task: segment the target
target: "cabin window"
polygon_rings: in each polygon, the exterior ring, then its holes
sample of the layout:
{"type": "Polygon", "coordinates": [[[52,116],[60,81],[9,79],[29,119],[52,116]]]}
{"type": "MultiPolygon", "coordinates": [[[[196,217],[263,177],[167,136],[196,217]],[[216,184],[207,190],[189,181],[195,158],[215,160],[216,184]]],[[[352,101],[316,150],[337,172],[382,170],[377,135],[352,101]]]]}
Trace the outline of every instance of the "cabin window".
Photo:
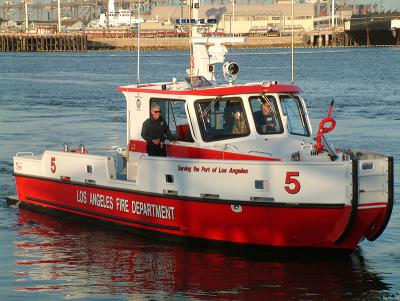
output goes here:
{"type": "Polygon", "coordinates": [[[259,134],[278,134],[283,133],[283,128],[281,120],[279,114],[275,97],[268,95],[259,95],[257,96],[253,96],[249,98],[251,108],[256,129],[259,134]]]}
{"type": "Polygon", "coordinates": [[[281,105],[283,113],[287,118],[287,125],[288,131],[292,134],[296,135],[309,136],[310,134],[307,124],[305,113],[299,99],[296,97],[287,95],[280,96],[281,105]]]}
{"type": "Polygon", "coordinates": [[[181,100],[174,99],[158,98],[150,98],[150,109],[153,104],[158,104],[161,109],[161,116],[165,119],[168,124],[171,133],[175,140],[180,141],[192,142],[194,141],[191,134],[188,117],[187,118],[185,107],[185,101],[181,100]]]}
{"type": "Polygon", "coordinates": [[[247,119],[242,99],[238,97],[225,98],[217,97],[214,99],[199,100],[195,102],[195,108],[201,134],[204,141],[213,141],[246,136],[250,133],[247,119]]]}

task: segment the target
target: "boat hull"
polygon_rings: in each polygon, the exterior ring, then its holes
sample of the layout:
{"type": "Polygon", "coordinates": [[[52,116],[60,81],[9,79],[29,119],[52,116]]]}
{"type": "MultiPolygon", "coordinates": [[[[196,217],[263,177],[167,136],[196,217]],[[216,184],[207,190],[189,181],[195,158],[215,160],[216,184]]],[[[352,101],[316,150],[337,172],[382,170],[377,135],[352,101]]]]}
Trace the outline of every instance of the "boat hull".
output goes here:
{"type": "Polygon", "coordinates": [[[339,241],[338,238],[348,226],[351,207],[343,204],[324,205],[323,199],[319,204],[287,204],[275,202],[243,201],[193,198],[149,193],[81,183],[21,175],[15,174],[18,200],[26,205],[61,211],[75,215],[113,223],[133,229],[162,233],[175,238],[189,238],[246,245],[273,247],[313,248],[354,250],[360,241],[364,239],[386,211],[386,207],[374,206],[359,209],[345,237],[339,241]]]}

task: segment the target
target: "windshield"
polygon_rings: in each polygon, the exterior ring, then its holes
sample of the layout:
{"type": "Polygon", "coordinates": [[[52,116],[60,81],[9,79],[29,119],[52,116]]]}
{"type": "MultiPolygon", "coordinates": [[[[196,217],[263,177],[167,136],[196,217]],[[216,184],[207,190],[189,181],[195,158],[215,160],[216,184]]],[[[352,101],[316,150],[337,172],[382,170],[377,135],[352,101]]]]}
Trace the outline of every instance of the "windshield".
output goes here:
{"type": "Polygon", "coordinates": [[[260,134],[278,134],[283,132],[283,127],[279,115],[275,98],[269,95],[250,96],[249,100],[257,132],[260,134]]]}
{"type": "Polygon", "coordinates": [[[249,135],[249,128],[242,100],[240,97],[224,98],[218,97],[214,99],[200,100],[195,102],[196,113],[202,137],[204,141],[212,141],[233,138],[249,135]]]}
{"type": "Polygon", "coordinates": [[[304,111],[299,99],[296,97],[288,95],[282,95],[280,97],[283,114],[287,117],[287,123],[288,131],[292,134],[297,135],[308,136],[310,135],[306,120],[304,111]]]}

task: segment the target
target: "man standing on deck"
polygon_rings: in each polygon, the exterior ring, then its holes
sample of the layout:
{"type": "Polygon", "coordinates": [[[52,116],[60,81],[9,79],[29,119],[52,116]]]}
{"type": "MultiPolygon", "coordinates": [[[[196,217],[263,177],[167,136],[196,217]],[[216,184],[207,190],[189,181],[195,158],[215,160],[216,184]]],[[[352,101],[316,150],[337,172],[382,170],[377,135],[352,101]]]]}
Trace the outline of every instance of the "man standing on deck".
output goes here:
{"type": "Polygon", "coordinates": [[[167,156],[165,147],[164,143],[166,138],[172,141],[173,137],[167,123],[161,115],[161,107],[157,104],[153,104],[151,107],[151,117],[146,120],[143,124],[141,134],[142,138],[147,142],[146,150],[149,156],[167,156]]]}

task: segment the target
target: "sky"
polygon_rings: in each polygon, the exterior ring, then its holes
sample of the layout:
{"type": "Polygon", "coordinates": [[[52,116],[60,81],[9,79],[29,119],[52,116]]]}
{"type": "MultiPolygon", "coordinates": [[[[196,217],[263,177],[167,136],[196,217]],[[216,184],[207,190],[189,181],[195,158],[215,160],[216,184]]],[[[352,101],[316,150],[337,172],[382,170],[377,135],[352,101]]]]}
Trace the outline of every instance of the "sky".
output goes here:
{"type": "MultiPolygon", "coordinates": [[[[361,0],[357,0],[357,3],[360,4],[365,4],[378,3],[376,4],[380,7],[382,1],[386,11],[387,10],[391,9],[393,10],[395,9],[400,10],[400,0],[361,0]]],[[[348,5],[353,3],[353,0],[347,0],[348,5]]]]}
{"type": "MultiPolygon", "coordinates": [[[[400,0],[361,0],[357,0],[357,4],[371,4],[376,3],[380,9],[381,2],[382,2],[386,10],[392,9],[393,10],[395,9],[400,10],[400,0]]],[[[353,1],[355,0],[347,0],[348,5],[349,4],[353,4],[353,1]]]]}
{"type": "MultiPolygon", "coordinates": [[[[398,9],[396,10],[400,11],[400,0],[356,0],[357,2],[357,4],[371,4],[376,3],[380,9],[380,7],[382,1],[386,11],[387,10],[392,9],[390,10],[398,9]]],[[[347,0],[347,3],[351,5],[351,3],[352,5],[354,0],[347,0]]],[[[271,4],[273,1],[274,0],[270,0],[271,4]]],[[[336,3],[337,0],[335,0],[336,3]]]]}

